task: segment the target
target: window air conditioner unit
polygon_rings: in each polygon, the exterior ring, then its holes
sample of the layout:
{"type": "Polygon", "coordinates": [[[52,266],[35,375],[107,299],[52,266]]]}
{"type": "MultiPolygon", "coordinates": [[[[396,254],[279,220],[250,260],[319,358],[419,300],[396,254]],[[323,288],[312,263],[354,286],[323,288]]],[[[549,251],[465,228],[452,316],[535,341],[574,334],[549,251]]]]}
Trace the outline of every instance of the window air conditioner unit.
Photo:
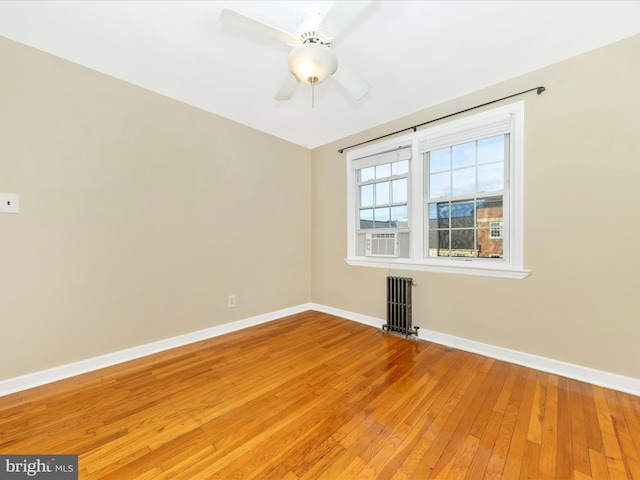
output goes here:
{"type": "Polygon", "coordinates": [[[394,231],[393,233],[366,233],[366,251],[365,256],[380,257],[397,257],[397,235],[394,231]]]}

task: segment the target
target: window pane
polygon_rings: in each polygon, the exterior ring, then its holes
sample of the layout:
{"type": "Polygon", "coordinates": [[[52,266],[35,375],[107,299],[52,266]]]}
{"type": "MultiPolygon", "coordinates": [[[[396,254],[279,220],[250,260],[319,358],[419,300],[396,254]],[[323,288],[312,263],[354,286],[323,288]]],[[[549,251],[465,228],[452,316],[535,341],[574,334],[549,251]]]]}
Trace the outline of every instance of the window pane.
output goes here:
{"type": "Polygon", "coordinates": [[[499,136],[493,137],[481,140],[478,141],[478,164],[481,164],[495,162],[504,161],[504,134],[499,136]]]}
{"type": "Polygon", "coordinates": [[[447,196],[451,195],[451,186],[450,171],[441,173],[435,174],[430,175],[429,196],[432,198],[438,198],[443,196],[447,196]]]}
{"type": "Polygon", "coordinates": [[[475,227],[475,206],[473,201],[451,202],[451,227],[456,228],[475,227]]]}
{"type": "MultiPolygon", "coordinates": [[[[483,258],[504,258],[504,246],[502,238],[491,238],[491,229],[483,228],[479,228],[477,232],[478,253],[478,257],[483,258]]],[[[502,233],[502,228],[499,229],[500,233],[502,233]]]]}
{"type": "Polygon", "coordinates": [[[375,167],[368,167],[360,170],[360,181],[363,182],[374,179],[375,177],[375,167]]]}
{"type": "Polygon", "coordinates": [[[484,258],[503,258],[504,252],[504,245],[502,237],[503,233],[503,196],[480,199],[477,202],[477,222],[478,230],[477,234],[478,256],[484,258]]]}
{"type": "Polygon", "coordinates": [[[452,168],[458,168],[475,165],[476,146],[476,142],[471,142],[463,144],[452,147],[452,168]]]}
{"type": "Polygon", "coordinates": [[[407,205],[403,206],[399,206],[391,207],[391,223],[393,227],[407,227],[408,223],[408,216],[407,205]]]}
{"type": "Polygon", "coordinates": [[[390,182],[381,182],[375,184],[375,205],[388,205],[390,202],[390,182]]]}
{"type": "Polygon", "coordinates": [[[453,182],[452,189],[452,194],[457,195],[475,193],[476,191],[476,177],[475,179],[476,167],[466,168],[459,170],[454,170],[452,173],[453,182]]]}
{"type": "Polygon", "coordinates": [[[451,257],[471,257],[475,256],[474,238],[475,230],[473,229],[464,229],[460,230],[451,230],[451,257]]]}
{"type": "Polygon", "coordinates": [[[398,203],[407,202],[407,187],[408,183],[406,178],[401,178],[403,179],[394,180],[391,185],[392,191],[391,203],[398,203]]]}
{"type": "Polygon", "coordinates": [[[477,200],[478,218],[479,223],[483,219],[488,219],[490,218],[495,221],[502,221],[503,217],[503,196],[496,196],[494,197],[490,197],[477,200]]]}
{"type": "Polygon", "coordinates": [[[501,197],[492,197],[484,199],[479,199],[477,202],[477,220],[479,228],[489,228],[491,223],[499,222],[501,225],[503,221],[503,198],[501,197]]]}
{"type": "Polygon", "coordinates": [[[435,173],[450,170],[451,167],[450,162],[450,148],[446,148],[432,151],[429,154],[429,169],[430,173],[435,173]]]}
{"type": "Polygon", "coordinates": [[[449,203],[445,203],[437,204],[429,204],[429,229],[434,230],[438,228],[447,228],[450,226],[449,203]]]}
{"type": "Polygon", "coordinates": [[[360,229],[369,229],[374,228],[373,217],[373,209],[364,209],[360,211],[360,229]]]}
{"type": "Polygon", "coordinates": [[[409,169],[409,161],[407,160],[403,160],[405,161],[401,161],[392,163],[392,174],[395,175],[400,175],[408,173],[409,169]]]}
{"type": "Polygon", "coordinates": [[[430,231],[434,231],[438,226],[438,204],[433,203],[428,205],[428,227],[430,231]]]}
{"type": "Polygon", "coordinates": [[[438,204],[438,226],[441,228],[446,228],[450,226],[450,206],[447,202],[442,204],[438,204]]]}
{"type": "Polygon", "coordinates": [[[371,183],[371,185],[360,186],[360,207],[367,206],[373,206],[373,199],[374,187],[371,183]]]}
{"type": "Polygon", "coordinates": [[[429,230],[428,235],[428,246],[427,257],[433,257],[438,256],[438,230],[429,230]]]}
{"type": "Polygon", "coordinates": [[[385,164],[381,165],[378,165],[374,168],[376,169],[375,178],[378,179],[385,178],[391,176],[391,165],[389,164],[385,164]]]}
{"type": "Polygon", "coordinates": [[[376,208],[374,211],[374,228],[390,228],[390,207],[384,208],[376,208]]]}
{"type": "Polygon", "coordinates": [[[504,163],[494,163],[478,167],[478,192],[488,192],[496,190],[502,190],[504,187],[504,163]]]}
{"type": "Polygon", "coordinates": [[[432,257],[439,256],[449,256],[449,237],[450,239],[449,231],[445,230],[433,230],[429,232],[429,247],[428,256],[432,257]]]}

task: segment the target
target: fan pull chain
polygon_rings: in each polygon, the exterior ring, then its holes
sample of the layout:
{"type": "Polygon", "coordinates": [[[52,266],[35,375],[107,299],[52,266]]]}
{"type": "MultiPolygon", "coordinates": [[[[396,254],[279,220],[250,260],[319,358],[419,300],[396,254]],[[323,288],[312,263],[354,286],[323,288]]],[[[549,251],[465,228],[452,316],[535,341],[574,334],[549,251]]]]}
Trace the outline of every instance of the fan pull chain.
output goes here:
{"type": "Polygon", "coordinates": [[[315,82],[314,82],[311,84],[312,88],[312,108],[316,107],[315,106],[315,82]]]}

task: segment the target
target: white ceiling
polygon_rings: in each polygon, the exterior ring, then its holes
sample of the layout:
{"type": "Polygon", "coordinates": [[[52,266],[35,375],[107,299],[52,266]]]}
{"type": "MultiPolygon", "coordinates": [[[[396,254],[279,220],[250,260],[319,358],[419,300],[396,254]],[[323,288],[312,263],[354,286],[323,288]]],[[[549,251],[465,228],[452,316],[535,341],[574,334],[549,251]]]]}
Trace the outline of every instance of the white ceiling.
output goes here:
{"type": "Polygon", "coordinates": [[[222,25],[218,18],[225,7],[294,33],[303,14],[311,10],[326,13],[334,1],[14,1],[0,0],[0,35],[165,95],[311,149],[442,102],[636,34],[640,34],[640,1],[377,1],[349,33],[336,38],[332,46],[341,61],[346,62],[372,85],[370,92],[357,103],[331,78],[315,88],[315,108],[311,108],[311,87],[302,83],[289,101],[279,102],[273,98],[287,76],[288,46],[254,37],[222,25]]]}

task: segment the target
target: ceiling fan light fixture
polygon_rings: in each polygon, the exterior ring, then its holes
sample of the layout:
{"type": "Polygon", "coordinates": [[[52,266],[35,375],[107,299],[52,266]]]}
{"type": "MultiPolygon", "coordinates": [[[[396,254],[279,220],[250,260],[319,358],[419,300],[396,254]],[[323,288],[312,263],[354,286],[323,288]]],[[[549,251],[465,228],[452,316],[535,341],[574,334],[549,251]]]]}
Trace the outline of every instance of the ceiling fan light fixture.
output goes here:
{"type": "Polygon", "coordinates": [[[308,84],[314,85],[322,82],[329,76],[336,72],[338,65],[338,61],[336,56],[329,46],[320,43],[308,42],[293,48],[288,55],[288,62],[290,71],[301,81],[308,84]]]}

